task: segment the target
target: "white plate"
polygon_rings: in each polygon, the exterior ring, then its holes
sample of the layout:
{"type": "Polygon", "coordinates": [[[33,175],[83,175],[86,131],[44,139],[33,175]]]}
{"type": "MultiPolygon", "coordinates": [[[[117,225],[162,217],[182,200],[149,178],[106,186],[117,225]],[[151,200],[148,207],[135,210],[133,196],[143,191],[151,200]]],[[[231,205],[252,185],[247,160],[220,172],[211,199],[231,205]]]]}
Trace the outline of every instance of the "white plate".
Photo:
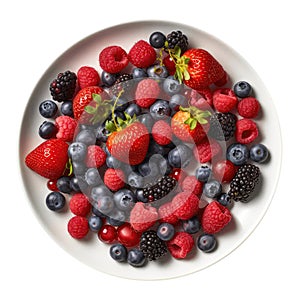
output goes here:
{"type": "Polygon", "coordinates": [[[25,187],[30,203],[42,225],[52,238],[69,253],[84,263],[98,270],[113,275],[133,279],[143,279],[147,280],[171,278],[189,274],[203,269],[215,263],[230,253],[244,241],[258,225],[270,205],[277,183],[280,171],[281,159],[281,142],[280,129],[277,114],[268,91],[257,74],[245,60],[229,46],[212,36],[198,29],[181,24],[161,21],[147,21],[123,24],[100,31],[80,41],[60,56],[46,71],[36,86],[30,98],[25,111],[20,136],[20,161],[21,171],[25,187]],[[95,234],[91,234],[87,240],[78,241],[70,237],[67,231],[67,223],[72,213],[56,213],[48,210],[44,200],[48,192],[45,179],[35,174],[24,165],[24,157],[43,140],[38,136],[37,130],[43,119],[38,112],[38,106],[41,101],[50,98],[49,83],[59,72],[69,69],[76,72],[83,65],[93,66],[100,71],[98,61],[98,53],[105,47],[111,45],[119,45],[128,50],[139,39],[147,40],[153,31],[160,31],[167,33],[173,30],[181,30],[188,36],[190,45],[204,48],[211,52],[220,62],[228,73],[232,81],[246,80],[251,83],[262,106],[263,116],[257,121],[261,134],[261,141],[271,150],[271,159],[269,163],[262,166],[263,184],[257,197],[247,204],[236,203],[232,209],[233,221],[221,233],[217,234],[218,244],[217,250],[208,254],[196,251],[186,260],[167,259],[162,262],[151,262],[142,268],[135,268],[125,264],[115,262],[108,256],[109,246],[100,242],[95,234]]]}

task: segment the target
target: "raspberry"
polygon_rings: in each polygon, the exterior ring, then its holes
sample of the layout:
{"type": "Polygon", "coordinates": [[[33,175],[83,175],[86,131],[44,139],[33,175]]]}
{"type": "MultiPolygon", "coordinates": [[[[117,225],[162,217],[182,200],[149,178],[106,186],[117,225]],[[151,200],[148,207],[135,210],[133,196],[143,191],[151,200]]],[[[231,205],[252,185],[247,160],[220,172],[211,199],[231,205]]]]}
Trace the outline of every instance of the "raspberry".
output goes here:
{"type": "Polygon", "coordinates": [[[67,227],[69,233],[73,238],[77,239],[81,239],[85,237],[88,234],[89,230],[88,220],[84,217],[80,216],[73,216],[69,221],[67,227]]]}
{"type": "Polygon", "coordinates": [[[95,145],[90,145],[89,147],[88,145],[86,160],[86,166],[89,168],[93,167],[98,168],[102,166],[106,161],[106,154],[104,150],[99,146],[95,145]]]}
{"type": "Polygon", "coordinates": [[[214,177],[214,178],[224,183],[229,183],[234,177],[236,173],[236,168],[234,164],[229,160],[223,160],[213,164],[212,168],[214,177]]]}
{"type": "Polygon", "coordinates": [[[153,64],[155,64],[154,63],[156,59],[156,52],[152,46],[147,42],[143,40],[140,40],[131,48],[128,54],[128,58],[131,63],[135,66],[141,68],[146,68],[153,64]]]}
{"type": "Polygon", "coordinates": [[[87,66],[83,66],[78,70],[77,74],[77,78],[80,89],[82,89],[89,86],[98,86],[100,82],[100,77],[97,71],[92,67],[87,66]]]}
{"type": "Polygon", "coordinates": [[[208,88],[202,88],[204,89],[196,90],[198,91],[194,90],[188,91],[187,95],[186,95],[189,99],[190,97],[190,105],[193,106],[194,106],[201,110],[210,110],[213,104],[213,95],[210,89],[208,88]]]}
{"type": "Polygon", "coordinates": [[[183,181],[181,185],[182,190],[188,192],[192,193],[198,196],[202,193],[202,189],[203,185],[202,182],[198,181],[196,177],[191,175],[192,176],[187,176],[183,181]]]}
{"type": "Polygon", "coordinates": [[[116,169],[110,168],[106,170],[104,176],[104,182],[107,187],[111,190],[113,191],[117,191],[125,186],[125,176],[122,170],[120,169],[116,169]]]}
{"type": "Polygon", "coordinates": [[[171,143],[172,139],[172,130],[169,124],[166,122],[162,120],[160,120],[156,122],[152,128],[152,136],[156,143],[160,145],[167,145],[171,143]]]}
{"type": "Polygon", "coordinates": [[[58,128],[58,132],[56,134],[56,138],[64,140],[66,142],[71,142],[73,139],[75,130],[77,126],[77,121],[71,117],[67,116],[60,116],[56,118],[55,123],[56,127],[58,128]]]}
{"type": "Polygon", "coordinates": [[[257,99],[253,97],[248,97],[239,101],[237,108],[239,115],[245,118],[253,118],[257,117],[258,114],[260,109],[260,105],[257,99]]]}
{"type": "Polygon", "coordinates": [[[236,131],[235,135],[237,142],[243,144],[247,144],[252,142],[257,138],[259,133],[258,128],[255,122],[249,119],[241,119],[237,121],[236,126],[236,131]]]}
{"type": "Polygon", "coordinates": [[[184,192],[178,193],[172,200],[172,207],[174,211],[174,215],[178,217],[179,219],[184,220],[190,219],[192,217],[198,212],[199,206],[199,198],[194,194],[190,192],[184,192]]]}
{"type": "Polygon", "coordinates": [[[91,209],[91,205],[87,196],[81,193],[75,193],[71,198],[69,204],[70,209],[73,214],[84,217],[85,216],[89,213],[91,209]]]}
{"type": "Polygon", "coordinates": [[[217,89],[213,94],[213,104],[216,110],[223,113],[229,112],[235,108],[238,102],[238,100],[232,89],[227,88],[217,89]]]}
{"type": "Polygon", "coordinates": [[[159,222],[162,223],[169,223],[173,225],[175,225],[177,224],[179,220],[177,216],[175,216],[173,207],[171,202],[167,202],[167,203],[161,205],[158,210],[159,222]]]}
{"type": "Polygon", "coordinates": [[[139,82],[136,89],[135,96],[136,103],[141,107],[143,108],[147,108],[151,106],[156,100],[157,99],[160,92],[160,88],[158,83],[155,80],[148,78],[139,82]]]}
{"type": "Polygon", "coordinates": [[[203,139],[199,144],[194,146],[193,152],[195,157],[197,161],[201,163],[205,163],[210,161],[215,157],[222,153],[222,149],[218,142],[212,139],[203,139]]]}
{"type": "Polygon", "coordinates": [[[194,243],[193,237],[188,233],[184,232],[176,232],[174,236],[171,240],[167,242],[167,247],[172,256],[177,259],[182,259],[186,257],[191,251],[193,249],[194,243]]]}
{"type": "Polygon", "coordinates": [[[213,234],[216,233],[220,231],[229,223],[232,218],[230,211],[227,208],[216,201],[213,201],[207,205],[204,210],[201,221],[202,227],[205,233],[213,234]]]}
{"type": "Polygon", "coordinates": [[[105,48],[101,51],[99,55],[99,59],[100,67],[105,71],[109,73],[117,73],[119,72],[127,66],[129,62],[126,51],[122,48],[118,46],[110,46],[105,48]]]}
{"type": "Polygon", "coordinates": [[[150,227],[154,225],[158,218],[158,213],[155,207],[152,207],[145,204],[141,202],[137,202],[133,208],[130,213],[130,223],[133,229],[139,232],[143,232],[150,228],[150,227]]]}

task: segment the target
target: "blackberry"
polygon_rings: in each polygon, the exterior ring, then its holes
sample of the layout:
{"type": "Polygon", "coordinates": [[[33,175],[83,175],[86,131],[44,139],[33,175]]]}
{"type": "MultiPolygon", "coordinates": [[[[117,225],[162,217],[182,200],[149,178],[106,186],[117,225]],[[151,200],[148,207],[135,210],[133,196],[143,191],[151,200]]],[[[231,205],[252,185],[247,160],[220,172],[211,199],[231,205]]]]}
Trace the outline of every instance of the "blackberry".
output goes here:
{"type": "Polygon", "coordinates": [[[166,175],[161,178],[154,184],[146,187],[142,189],[143,193],[143,197],[144,199],[148,199],[148,202],[153,202],[158,200],[164,197],[169,194],[172,190],[174,190],[177,185],[177,181],[173,178],[169,176],[166,175]]]}
{"type": "Polygon", "coordinates": [[[76,87],[76,83],[77,77],[75,73],[68,70],[66,71],[58,74],[56,79],[53,80],[50,85],[50,90],[52,98],[57,101],[60,102],[72,99],[75,92],[76,87]]]}
{"type": "Polygon", "coordinates": [[[143,233],[141,237],[139,247],[140,249],[143,253],[146,258],[151,261],[154,260],[158,259],[163,256],[167,253],[167,248],[165,242],[160,239],[157,235],[156,231],[152,230],[148,230],[143,233]]]}
{"type": "Polygon", "coordinates": [[[169,49],[174,49],[176,45],[177,46],[180,47],[182,55],[187,49],[188,47],[188,40],[187,36],[182,33],[182,32],[178,30],[179,31],[173,31],[167,35],[167,40],[166,50],[169,49]]]}
{"type": "Polygon", "coordinates": [[[123,89],[126,94],[130,89],[131,91],[132,84],[133,83],[129,81],[133,79],[133,75],[131,74],[126,73],[119,75],[112,88],[112,93],[116,96],[118,96],[119,92],[121,92],[123,89]],[[127,83],[125,82],[128,81],[127,83]]]}
{"type": "Polygon", "coordinates": [[[236,123],[237,119],[235,115],[229,112],[227,113],[222,113],[218,112],[218,113],[213,114],[210,119],[210,128],[208,133],[209,135],[217,140],[224,140],[226,141],[233,137],[236,129],[236,123]]]}
{"type": "Polygon", "coordinates": [[[236,201],[240,201],[245,203],[250,201],[249,197],[254,190],[259,180],[260,176],[260,171],[258,167],[254,165],[250,164],[244,164],[244,165],[240,167],[230,184],[230,189],[228,193],[229,199],[236,201]]]}

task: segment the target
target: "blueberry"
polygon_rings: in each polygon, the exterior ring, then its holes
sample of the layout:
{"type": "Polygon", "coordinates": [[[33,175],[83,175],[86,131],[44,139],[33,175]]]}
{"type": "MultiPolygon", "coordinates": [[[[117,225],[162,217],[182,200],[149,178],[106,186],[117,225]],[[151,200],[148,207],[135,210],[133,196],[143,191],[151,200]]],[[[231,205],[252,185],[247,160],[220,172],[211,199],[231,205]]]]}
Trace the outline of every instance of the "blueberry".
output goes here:
{"type": "Polygon", "coordinates": [[[110,225],[115,226],[120,226],[125,223],[126,219],[126,213],[124,211],[120,210],[113,210],[107,217],[107,221],[110,225]]]}
{"type": "Polygon", "coordinates": [[[66,200],[64,196],[64,195],[59,192],[51,192],[47,195],[46,200],[46,204],[49,209],[53,211],[59,211],[65,206],[66,200]]]}
{"type": "Polygon", "coordinates": [[[124,112],[124,111],[129,105],[129,101],[126,99],[122,98],[118,98],[117,100],[117,98],[113,101],[117,101],[117,102],[116,106],[115,111],[124,112]]]}
{"type": "Polygon", "coordinates": [[[166,39],[166,36],[161,32],[154,32],[150,35],[149,40],[149,42],[151,46],[157,49],[164,47],[166,39]]]}
{"type": "Polygon", "coordinates": [[[115,261],[119,262],[123,262],[127,260],[127,249],[124,245],[120,244],[115,244],[111,246],[109,251],[110,255],[115,261]]]}
{"type": "Polygon", "coordinates": [[[226,152],[226,158],[232,162],[234,164],[238,166],[242,165],[246,162],[249,157],[249,151],[246,145],[241,144],[237,143],[234,143],[229,146],[226,152]]]}
{"type": "Polygon", "coordinates": [[[135,114],[136,116],[140,115],[142,110],[141,111],[141,107],[134,103],[130,104],[125,110],[125,114],[126,112],[129,116],[133,117],[135,114]]]}
{"type": "Polygon", "coordinates": [[[178,111],[180,106],[184,107],[188,106],[188,102],[185,96],[184,96],[180,94],[175,94],[170,98],[169,103],[170,108],[174,111],[178,111]]]}
{"type": "Polygon", "coordinates": [[[150,114],[146,113],[144,114],[143,114],[139,116],[138,115],[138,120],[143,124],[144,124],[149,131],[150,132],[154,124],[154,120],[150,114]]]}
{"type": "Polygon", "coordinates": [[[168,153],[168,160],[170,165],[175,168],[185,168],[190,163],[192,156],[192,150],[187,146],[183,144],[181,144],[177,146],[168,153]]]}
{"type": "Polygon", "coordinates": [[[136,199],[136,200],[144,203],[146,203],[150,200],[148,198],[144,196],[144,191],[142,189],[138,189],[135,191],[136,199]]]}
{"type": "Polygon", "coordinates": [[[66,176],[61,176],[63,177],[58,178],[56,183],[57,187],[60,192],[69,194],[73,191],[72,190],[70,183],[70,177],[66,176]]]}
{"type": "Polygon", "coordinates": [[[244,81],[240,81],[235,84],[234,85],[233,90],[237,97],[241,98],[245,98],[250,96],[252,91],[252,87],[248,82],[244,81]]]}
{"type": "Polygon", "coordinates": [[[222,193],[217,197],[217,201],[222,205],[225,206],[225,207],[230,205],[231,204],[231,200],[228,194],[226,193],[222,193]]]}
{"type": "Polygon", "coordinates": [[[136,200],[136,198],[134,194],[131,190],[127,189],[123,188],[125,189],[120,189],[120,190],[114,193],[113,199],[116,207],[121,210],[124,211],[130,211],[133,206],[136,200]]]}
{"type": "Polygon", "coordinates": [[[80,175],[84,175],[87,169],[86,165],[85,164],[83,161],[75,161],[73,160],[72,162],[73,172],[76,176],[80,175]]]}
{"type": "Polygon", "coordinates": [[[145,69],[139,68],[133,68],[132,73],[133,79],[138,79],[148,77],[148,75],[145,69]]]}
{"type": "Polygon", "coordinates": [[[193,217],[187,220],[183,220],[182,223],[183,230],[188,233],[193,234],[199,231],[200,229],[200,222],[198,217],[196,216],[193,217]]]}
{"type": "Polygon", "coordinates": [[[262,144],[254,144],[250,149],[250,159],[258,163],[262,163],[266,161],[269,156],[269,152],[266,146],[262,144]]]}
{"type": "Polygon", "coordinates": [[[44,139],[50,139],[55,137],[57,132],[57,128],[53,122],[45,121],[40,125],[38,133],[40,137],[44,139]]]}
{"type": "Polygon", "coordinates": [[[87,145],[91,145],[95,144],[96,138],[94,131],[91,129],[83,129],[85,130],[81,130],[77,135],[74,141],[81,142],[87,145]]]}
{"type": "Polygon", "coordinates": [[[100,184],[101,182],[101,180],[99,172],[97,168],[88,168],[85,174],[85,180],[89,186],[96,186],[100,184]]]}
{"type": "Polygon", "coordinates": [[[203,165],[205,166],[201,166],[196,169],[195,175],[198,181],[205,182],[207,182],[211,175],[211,168],[207,167],[209,166],[203,165]]]}
{"type": "Polygon", "coordinates": [[[144,186],[144,182],[143,177],[139,174],[135,172],[131,172],[128,176],[127,181],[130,186],[136,188],[142,188],[144,186]]]}
{"type": "Polygon", "coordinates": [[[163,89],[167,94],[171,95],[178,94],[180,91],[182,87],[182,85],[175,79],[171,77],[167,77],[163,82],[163,89]]]}
{"type": "Polygon", "coordinates": [[[163,146],[158,144],[153,140],[151,138],[150,143],[148,148],[147,157],[149,158],[153,156],[154,155],[160,155],[160,156],[165,154],[165,150],[163,146]]]}
{"type": "Polygon", "coordinates": [[[127,262],[132,266],[137,267],[141,267],[145,265],[146,261],[146,259],[142,251],[136,248],[134,248],[128,251],[127,259],[127,262]]]}
{"type": "Polygon", "coordinates": [[[112,194],[108,188],[104,185],[100,185],[93,187],[91,190],[91,198],[96,201],[101,198],[105,196],[109,196],[112,195],[112,194]]]}
{"type": "Polygon", "coordinates": [[[88,220],[90,230],[95,232],[99,231],[102,225],[102,221],[100,217],[98,216],[92,215],[94,216],[90,216],[88,220]]]}
{"type": "Polygon", "coordinates": [[[155,103],[150,106],[150,113],[153,119],[156,120],[161,120],[166,119],[169,115],[170,117],[171,110],[169,104],[169,102],[165,100],[157,100],[155,103]]]}
{"type": "Polygon", "coordinates": [[[165,66],[157,65],[153,65],[147,68],[147,73],[149,77],[160,78],[165,78],[169,75],[167,70],[165,66]]]}
{"type": "Polygon", "coordinates": [[[202,251],[207,253],[213,251],[215,248],[217,243],[214,235],[208,234],[203,234],[199,236],[197,240],[197,247],[202,251]]]}
{"type": "Polygon", "coordinates": [[[82,190],[84,190],[87,186],[86,182],[82,180],[81,180],[77,177],[73,176],[72,178],[71,176],[70,182],[70,186],[72,190],[72,191],[79,192],[82,190]]]}
{"type": "Polygon", "coordinates": [[[101,81],[105,86],[109,87],[113,85],[117,79],[117,75],[116,74],[112,74],[105,71],[104,70],[101,74],[101,81]]]}
{"type": "Polygon", "coordinates": [[[74,142],[70,144],[68,148],[68,155],[71,159],[73,163],[76,162],[80,162],[84,160],[86,156],[87,152],[87,147],[84,143],[80,142],[74,142]]]}
{"type": "Polygon", "coordinates": [[[121,162],[119,160],[112,156],[107,156],[106,160],[106,164],[108,168],[110,168],[119,169],[121,166],[121,162]]]}
{"type": "Polygon", "coordinates": [[[105,215],[107,215],[112,212],[115,206],[114,203],[113,198],[107,195],[102,196],[97,200],[95,201],[94,205],[95,209],[96,209],[100,212],[105,215]]]}
{"type": "Polygon", "coordinates": [[[62,114],[68,116],[72,117],[74,116],[73,109],[73,101],[69,100],[65,101],[61,104],[61,105],[60,109],[62,114]]]}
{"type": "Polygon", "coordinates": [[[53,118],[57,112],[58,108],[55,102],[51,100],[46,100],[42,102],[41,102],[39,106],[39,112],[43,117],[48,118],[53,118]]]}
{"type": "Polygon", "coordinates": [[[203,190],[204,194],[209,198],[215,198],[219,196],[221,194],[222,190],[222,186],[220,182],[216,180],[212,180],[205,183],[203,190]]]}
{"type": "Polygon", "coordinates": [[[110,132],[105,128],[105,124],[101,124],[101,125],[97,127],[95,131],[96,139],[97,141],[102,142],[106,142],[108,138],[108,136],[110,132]]]}
{"type": "Polygon", "coordinates": [[[142,163],[138,165],[138,171],[141,175],[145,177],[150,175],[152,170],[151,169],[151,165],[150,167],[149,161],[145,161],[147,162],[142,162],[142,163]]]}
{"type": "Polygon", "coordinates": [[[157,231],[157,235],[160,239],[164,241],[168,241],[172,239],[175,233],[175,229],[173,225],[169,223],[161,223],[158,228],[157,231]]]}

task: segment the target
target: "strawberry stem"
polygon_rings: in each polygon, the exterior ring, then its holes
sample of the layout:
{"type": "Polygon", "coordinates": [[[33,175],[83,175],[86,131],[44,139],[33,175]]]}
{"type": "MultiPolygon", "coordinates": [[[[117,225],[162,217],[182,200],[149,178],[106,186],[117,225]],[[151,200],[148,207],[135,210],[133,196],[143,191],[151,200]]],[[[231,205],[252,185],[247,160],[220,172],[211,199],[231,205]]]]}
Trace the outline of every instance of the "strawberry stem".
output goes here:
{"type": "Polygon", "coordinates": [[[122,89],[118,94],[115,101],[113,106],[112,109],[112,119],[117,131],[123,130],[122,129],[117,123],[115,118],[115,114],[114,114],[117,103],[121,96],[124,92],[124,89],[122,89]]]}

